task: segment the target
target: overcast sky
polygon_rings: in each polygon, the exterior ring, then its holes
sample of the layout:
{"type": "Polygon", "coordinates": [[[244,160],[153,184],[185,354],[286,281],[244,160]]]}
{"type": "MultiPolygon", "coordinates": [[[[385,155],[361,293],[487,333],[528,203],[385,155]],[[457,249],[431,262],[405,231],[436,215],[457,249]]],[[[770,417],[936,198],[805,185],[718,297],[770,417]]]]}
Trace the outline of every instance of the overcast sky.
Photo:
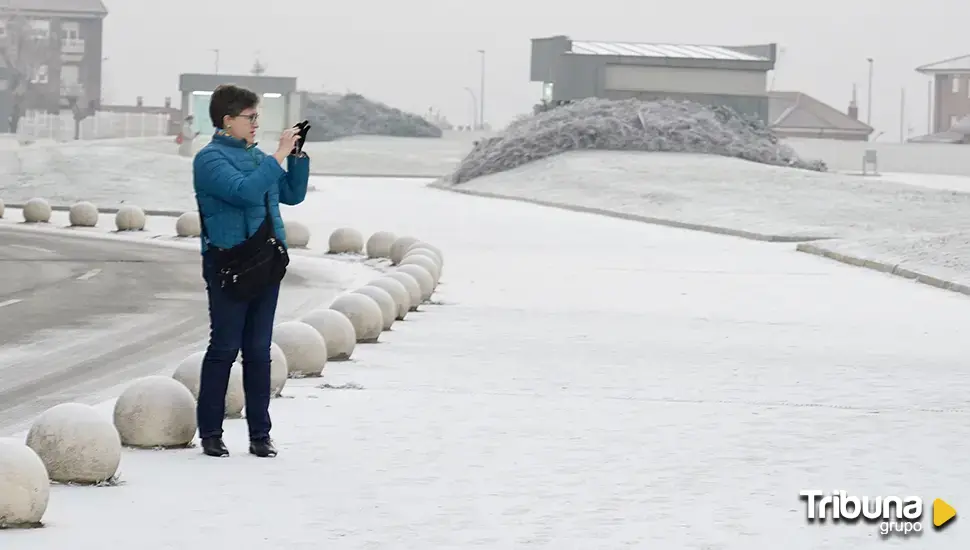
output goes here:
{"type": "Polygon", "coordinates": [[[967,25],[970,3],[959,0],[818,0],[811,2],[788,0],[686,0],[651,2],[639,0],[598,0],[594,2],[539,0],[374,0],[357,2],[329,0],[291,0],[275,3],[246,0],[105,0],[110,13],[105,21],[105,98],[112,103],[132,103],[138,94],[154,105],[170,94],[178,105],[177,78],[180,72],[213,72],[216,48],[220,49],[220,73],[248,73],[258,51],[270,75],[298,77],[302,89],[358,92],[403,109],[423,112],[433,105],[457,124],[469,122],[471,100],[464,87],[479,88],[479,49],[486,49],[486,119],[495,126],[529,110],[540,96],[540,85],[528,82],[530,38],[564,33],[575,39],[712,44],[748,44],[777,42],[783,51],[774,76],[774,89],[803,91],[845,111],[855,82],[859,86],[860,118],[866,118],[867,56],[875,59],[873,125],[887,134],[881,139],[898,140],[901,89],[906,87],[907,124],[918,134],[925,133],[927,118],[927,79],[913,71],[918,65],[970,53],[967,25]]]}

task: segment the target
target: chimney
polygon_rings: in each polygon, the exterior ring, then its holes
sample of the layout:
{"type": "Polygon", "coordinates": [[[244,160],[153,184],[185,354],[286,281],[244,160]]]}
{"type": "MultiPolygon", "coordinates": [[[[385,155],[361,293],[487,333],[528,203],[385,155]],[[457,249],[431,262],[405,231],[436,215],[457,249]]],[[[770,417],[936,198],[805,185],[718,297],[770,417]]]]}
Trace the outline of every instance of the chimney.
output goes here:
{"type": "Polygon", "coordinates": [[[143,107],[143,97],[141,96],[137,96],[136,99],[136,106],[139,107],[143,107]]]}
{"type": "Polygon", "coordinates": [[[171,97],[165,97],[164,103],[164,107],[167,109],[171,108],[171,97]]]}
{"type": "Polygon", "coordinates": [[[857,101],[857,86],[853,83],[852,94],[852,98],[849,104],[847,115],[853,119],[858,120],[858,110],[859,112],[857,101]]]}

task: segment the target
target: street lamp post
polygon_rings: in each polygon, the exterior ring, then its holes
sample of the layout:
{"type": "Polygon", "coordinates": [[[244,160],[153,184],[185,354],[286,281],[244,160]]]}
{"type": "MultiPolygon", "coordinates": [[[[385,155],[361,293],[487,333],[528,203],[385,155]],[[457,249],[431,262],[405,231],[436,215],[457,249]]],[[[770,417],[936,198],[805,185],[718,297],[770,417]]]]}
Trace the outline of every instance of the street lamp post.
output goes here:
{"type": "Polygon", "coordinates": [[[485,99],[485,56],[486,52],[483,48],[477,51],[480,55],[480,82],[479,101],[480,103],[478,112],[479,118],[479,130],[484,129],[485,99]]]}
{"type": "Polygon", "coordinates": [[[220,49],[210,49],[211,52],[213,52],[215,57],[214,62],[214,74],[219,74],[220,56],[220,49]]]}
{"type": "Polygon", "coordinates": [[[869,65],[868,84],[867,117],[867,125],[872,126],[872,109],[873,87],[874,59],[872,58],[866,58],[869,65]]]}

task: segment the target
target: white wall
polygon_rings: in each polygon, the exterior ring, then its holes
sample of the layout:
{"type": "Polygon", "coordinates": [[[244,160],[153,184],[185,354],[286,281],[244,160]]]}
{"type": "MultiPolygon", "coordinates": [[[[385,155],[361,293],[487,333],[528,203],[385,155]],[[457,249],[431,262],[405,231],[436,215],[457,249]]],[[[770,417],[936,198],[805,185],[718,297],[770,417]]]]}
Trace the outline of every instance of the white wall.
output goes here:
{"type": "Polygon", "coordinates": [[[762,71],[750,71],[715,69],[698,69],[671,67],[649,67],[629,65],[606,65],[604,75],[604,88],[608,90],[631,91],[649,91],[690,93],[745,95],[764,95],[766,91],[766,73],[762,71]]]}

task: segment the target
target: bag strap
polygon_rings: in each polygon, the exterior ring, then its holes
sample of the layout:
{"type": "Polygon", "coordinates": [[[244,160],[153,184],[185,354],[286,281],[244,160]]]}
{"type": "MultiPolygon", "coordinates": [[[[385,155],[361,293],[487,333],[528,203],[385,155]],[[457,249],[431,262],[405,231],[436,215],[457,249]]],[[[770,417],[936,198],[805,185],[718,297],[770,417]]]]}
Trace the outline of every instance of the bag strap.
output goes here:
{"type": "Polygon", "coordinates": [[[209,238],[204,219],[200,202],[198,199],[198,195],[196,193],[196,201],[199,219],[200,221],[201,235],[203,238],[206,245],[209,246],[211,242],[209,238]]]}
{"type": "Polygon", "coordinates": [[[269,233],[272,238],[276,239],[275,227],[274,220],[272,219],[270,207],[269,196],[269,192],[267,192],[264,197],[265,208],[266,208],[265,220],[268,227],[269,233]]]}

